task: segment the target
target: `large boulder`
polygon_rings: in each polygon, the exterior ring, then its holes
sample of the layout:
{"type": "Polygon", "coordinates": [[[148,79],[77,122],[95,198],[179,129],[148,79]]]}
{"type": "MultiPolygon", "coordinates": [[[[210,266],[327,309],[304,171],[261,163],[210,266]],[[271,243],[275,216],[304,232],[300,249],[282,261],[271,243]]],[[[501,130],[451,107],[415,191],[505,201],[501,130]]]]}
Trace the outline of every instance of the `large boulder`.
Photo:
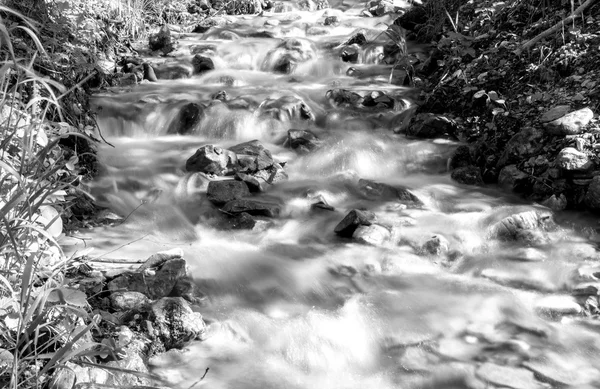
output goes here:
{"type": "Polygon", "coordinates": [[[236,180],[222,180],[218,181],[213,181],[209,182],[207,190],[207,199],[217,206],[223,205],[230,201],[246,197],[250,195],[249,189],[245,182],[236,180]]]}
{"type": "Polygon", "coordinates": [[[224,175],[232,173],[234,168],[237,166],[237,157],[234,152],[212,145],[206,145],[197,149],[196,153],[186,161],[186,170],[190,172],[198,172],[209,173],[217,175],[224,175]]]}
{"type": "Polygon", "coordinates": [[[254,172],[265,169],[273,165],[274,161],[271,152],[264,147],[260,141],[256,140],[245,142],[229,148],[230,151],[236,154],[238,163],[237,171],[246,173],[250,172],[254,172]]]}
{"type": "Polygon", "coordinates": [[[354,209],[349,212],[338,224],[335,228],[334,231],[337,235],[348,238],[352,237],[354,233],[359,226],[369,226],[377,219],[374,213],[367,211],[363,211],[354,209]]]}

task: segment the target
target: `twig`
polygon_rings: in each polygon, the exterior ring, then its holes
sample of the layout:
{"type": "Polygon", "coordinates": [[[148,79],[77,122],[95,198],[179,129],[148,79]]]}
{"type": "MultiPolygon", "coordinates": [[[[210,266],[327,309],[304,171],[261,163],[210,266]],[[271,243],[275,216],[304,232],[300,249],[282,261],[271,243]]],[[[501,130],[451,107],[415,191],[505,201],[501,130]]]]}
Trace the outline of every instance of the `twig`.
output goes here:
{"type": "Polygon", "coordinates": [[[567,24],[576,18],[578,14],[582,13],[582,12],[597,0],[588,0],[582,4],[569,16],[556,24],[552,27],[544,31],[522,45],[516,52],[517,55],[520,55],[524,50],[528,50],[530,48],[536,43],[547,36],[550,35],[558,30],[565,24],[567,24]]]}
{"type": "Polygon", "coordinates": [[[197,385],[199,383],[204,379],[207,374],[209,370],[209,368],[207,367],[203,376],[197,381],[191,385],[188,389],[190,389],[197,385]]]}
{"type": "Polygon", "coordinates": [[[90,79],[96,75],[98,69],[94,69],[91,73],[82,80],[75,85],[59,96],[58,95],[57,100],[61,99],[72,92],[74,90],[78,88],[85,83],[90,79]]]}
{"type": "Polygon", "coordinates": [[[120,246],[112,250],[101,255],[96,258],[97,259],[101,258],[105,256],[121,249],[122,248],[141,240],[145,238],[151,234],[149,233],[148,233],[139,238],[127,243],[120,246]]]}

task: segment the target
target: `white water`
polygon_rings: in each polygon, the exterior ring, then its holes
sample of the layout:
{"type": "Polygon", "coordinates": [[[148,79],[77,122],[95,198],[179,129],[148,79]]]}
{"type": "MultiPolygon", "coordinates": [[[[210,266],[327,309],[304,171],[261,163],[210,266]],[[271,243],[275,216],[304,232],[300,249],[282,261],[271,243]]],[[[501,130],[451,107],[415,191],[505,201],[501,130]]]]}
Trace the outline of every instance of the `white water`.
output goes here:
{"type": "Polygon", "coordinates": [[[211,327],[208,340],[192,344],[184,354],[170,354],[154,369],[178,388],[187,388],[200,378],[207,366],[211,369],[202,384],[212,388],[463,388],[460,377],[472,377],[479,363],[486,361],[517,366],[525,359],[554,361],[598,384],[600,337],[597,329],[576,317],[543,319],[534,307],[549,294],[566,295],[579,280],[577,268],[594,269],[599,256],[594,245],[565,223],[551,233],[551,243],[533,248],[546,259],[539,262],[516,261],[527,247],[517,242],[501,242],[489,237],[490,225],[511,214],[539,208],[492,189],[461,186],[451,181],[445,165],[456,144],[448,141],[412,140],[391,132],[387,125],[397,112],[360,112],[332,107],[325,96],[328,89],[345,88],[357,91],[381,90],[399,97],[411,92],[388,82],[391,67],[343,63],[328,49],[332,42],[344,43],[358,28],[367,29],[367,38],[375,40],[366,49],[375,52],[385,39],[380,33],[394,18],[366,18],[357,16],[365,4],[357,3],[345,11],[294,12],[302,19],[268,28],[278,37],[301,36],[304,45],[314,45],[317,55],[287,76],[270,72],[268,55],[279,39],[242,38],[247,32],[263,30],[266,19],[290,20],[291,13],[235,18],[236,25],[181,37],[178,58],[184,62],[197,45],[209,44],[217,70],[189,79],[142,85],[130,91],[100,95],[95,103],[103,108],[99,120],[103,133],[115,147],[103,146],[99,155],[108,172],[93,185],[96,198],[127,219],[122,225],[84,234],[93,256],[141,260],[162,249],[181,248],[201,291],[208,297],[199,309],[211,327]],[[285,161],[290,180],[274,186],[265,194],[284,203],[282,214],[270,227],[251,231],[222,231],[212,227],[222,215],[204,198],[205,182],[196,174],[184,172],[185,162],[200,145],[211,143],[224,147],[259,138],[278,161],[285,161]],[[336,237],[332,230],[350,209],[363,207],[376,213],[380,223],[393,227],[392,240],[380,247],[362,245],[336,237]],[[291,95],[303,99],[316,115],[316,124],[265,115],[258,109],[236,109],[210,99],[211,94],[225,89],[230,98],[257,107],[266,99],[291,95]],[[399,203],[367,200],[356,190],[358,177],[408,187],[426,203],[424,209],[404,209],[399,203]],[[179,108],[190,101],[209,105],[192,136],[165,135],[179,108]],[[302,156],[282,146],[289,128],[311,128],[325,143],[319,150],[302,156]],[[417,250],[434,234],[446,236],[453,254],[436,257],[417,250]],[[503,287],[481,276],[491,270],[544,287],[540,289],[503,287]],[[308,27],[323,19],[325,13],[338,15],[341,23],[324,35],[305,37],[308,27]],[[337,209],[333,212],[310,213],[310,204],[322,198],[337,209]],[[362,67],[366,78],[354,78],[345,75],[349,66],[362,67]],[[221,40],[227,30],[239,36],[233,40],[221,40]],[[232,77],[232,86],[222,83],[232,77]]]}

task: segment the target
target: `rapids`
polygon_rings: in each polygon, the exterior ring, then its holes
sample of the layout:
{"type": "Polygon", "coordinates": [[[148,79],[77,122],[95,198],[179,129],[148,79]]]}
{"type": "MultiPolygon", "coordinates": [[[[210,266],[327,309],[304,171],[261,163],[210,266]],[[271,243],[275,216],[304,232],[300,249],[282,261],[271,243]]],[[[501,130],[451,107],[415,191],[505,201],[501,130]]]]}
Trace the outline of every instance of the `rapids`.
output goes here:
{"type": "Polygon", "coordinates": [[[225,18],[233,23],[200,34],[182,33],[174,59],[185,65],[198,51],[214,59],[215,70],[186,79],[162,80],[96,96],[100,129],[113,147],[104,144],[98,153],[105,172],[92,184],[95,199],[126,219],[121,225],[91,230],[63,244],[72,253],[83,250],[83,241],[92,258],[143,259],[158,251],[180,247],[205,298],[199,309],[209,326],[209,339],[191,344],[183,353],[168,353],[154,364],[154,372],[167,378],[176,388],[187,388],[200,379],[207,366],[211,369],[201,384],[213,388],[468,388],[481,386],[483,363],[517,367],[522,374],[528,362],[543,364],[550,379],[542,374],[528,387],[554,386],[557,374],[574,387],[599,387],[600,325],[582,314],[564,315],[559,312],[575,284],[594,280],[599,271],[597,246],[582,233],[587,221],[572,215],[554,215],[558,222],[543,245],[501,240],[490,234],[490,227],[506,216],[543,207],[522,201],[495,188],[466,187],[452,182],[446,169],[448,159],[458,143],[452,141],[410,139],[389,129],[395,115],[411,106],[414,91],[401,86],[401,71],[395,71],[390,85],[391,66],[379,62],[386,36],[382,33],[393,20],[392,16],[361,17],[365,3],[345,0],[329,9],[311,12],[297,11],[225,18]],[[184,168],[186,160],[204,143],[226,147],[257,138],[285,165],[290,180],[272,186],[265,194],[283,203],[281,215],[263,228],[224,231],[213,226],[220,213],[206,199],[204,182],[184,168]],[[337,237],[333,229],[349,210],[363,207],[376,213],[380,222],[392,228],[392,240],[377,247],[337,237]],[[399,110],[358,111],[333,105],[325,93],[337,87],[358,92],[378,90],[403,100],[399,110]],[[358,177],[407,187],[425,203],[422,208],[407,208],[395,201],[365,199],[356,188],[358,177]],[[282,38],[297,38],[302,52],[311,54],[289,74],[272,72],[282,38]],[[302,155],[283,146],[288,129],[311,129],[324,142],[319,149],[302,155]],[[167,134],[182,107],[190,102],[206,105],[200,121],[188,135],[167,134]],[[314,114],[314,122],[298,117],[295,106],[262,113],[264,101],[285,96],[302,99],[314,114]],[[369,42],[361,47],[357,64],[339,60],[341,45],[361,29],[369,42]],[[447,239],[450,251],[437,257],[419,249],[436,234],[447,239]],[[335,208],[335,212],[310,212],[310,204],[322,199],[335,208]],[[211,99],[215,93],[225,91],[235,106],[211,99]],[[339,24],[323,27],[324,17],[336,15],[339,24]],[[274,38],[251,37],[259,31],[269,31],[274,38]],[[346,75],[352,66],[361,76],[346,75]]]}

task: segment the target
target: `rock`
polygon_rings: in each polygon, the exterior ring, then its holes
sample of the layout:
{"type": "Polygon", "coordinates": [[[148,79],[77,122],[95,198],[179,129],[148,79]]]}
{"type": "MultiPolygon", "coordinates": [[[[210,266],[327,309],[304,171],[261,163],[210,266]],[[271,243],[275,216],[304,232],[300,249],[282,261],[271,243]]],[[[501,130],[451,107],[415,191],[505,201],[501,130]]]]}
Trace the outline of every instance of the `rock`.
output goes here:
{"type": "Polygon", "coordinates": [[[587,282],[576,285],[571,292],[574,296],[596,296],[600,295],[600,283],[596,282],[587,282]]]}
{"type": "Polygon", "coordinates": [[[294,96],[283,96],[277,99],[268,99],[262,102],[259,108],[260,114],[270,116],[281,121],[304,120],[314,121],[315,117],[310,107],[301,99],[294,96]]]}
{"type": "MultiPolygon", "coordinates": [[[[232,2],[225,2],[223,7],[228,15],[249,15],[254,14],[261,13],[263,9],[261,0],[237,0],[232,2]]],[[[217,4],[213,4],[213,9],[220,9],[221,7],[215,5],[217,4]]]]}
{"type": "Polygon", "coordinates": [[[190,172],[198,172],[211,173],[217,175],[223,175],[231,173],[238,163],[236,154],[228,150],[212,145],[206,145],[199,148],[194,155],[189,158],[186,162],[186,170],[190,172]]]}
{"type": "Polygon", "coordinates": [[[522,240],[528,237],[527,231],[535,234],[537,232],[541,233],[555,226],[552,216],[549,212],[535,211],[532,210],[512,215],[505,218],[490,227],[490,237],[505,240],[522,240]]]}
{"type": "Polygon", "coordinates": [[[558,286],[543,278],[538,277],[534,274],[529,274],[522,271],[517,272],[515,271],[505,271],[492,268],[481,270],[481,277],[489,279],[501,285],[515,288],[536,290],[544,292],[553,292],[557,290],[558,286]]]}
{"type": "Polygon", "coordinates": [[[418,114],[411,122],[411,124],[407,130],[407,135],[408,135],[420,138],[454,138],[457,131],[457,125],[455,121],[440,115],[428,114],[418,114]]]}
{"type": "Polygon", "coordinates": [[[440,235],[434,235],[422,246],[422,250],[427,253],[433,255],[438,256],[444,254],[448,252],[450,246],[448,240],[444,236],[440,235]]]}
{"type": "Polygon", "coordinates": [[[165,55],[174,50],[173,43],[172,43],[170,31],[167,25],[165,23],[160,29],[158,33],[150,36],[149,39],[149,46],[150,50],[154,51],[161,50],[165,55]]]}
{"type": "Polygon", "coordinates": [[[558,155],[556,159],[556,163],[563,169],[568,171],[579,170],[588,170],[592,168],[594,164],[586,153],[578,151],[576,148],[568,147],[561,150],[558,155]]]}
{"type": "Polygon", "coordinates": [[[124,291],[139,292],[144,294],[152,299],[160,298],[168,295],[172,290],[178,279],[187,276],[187,268],[185,260],[181,258],[174,258],[166,261],[159,269],[155,271],[148,269],[142,271],[125,273],[117,277],[108,283],[107,290],[115,292],[124,291]]]}
{"type": "Polygon", "coordinates": [[[564,194],[561,193],[558,197],[555,195],[553,195],[549,198],[543,201],[541,204],[549,208],[554,211],[561,211],[567,208],[567,200],[564,194]]]}
{"type": "Polygon", "coordinates": [[[194,73],[196,74],[200,74],[215,69],[215,67],[212,59],[208,57],[203,56],[199,54],[197,54],[193,57],[192,62],[192,64],[194,69],[194,73]]]}
{"type": "Polygon", "coordinates": [[[468,166],[455,169],[451,174],[451,178],[457,182],[462,184],[469,185],[483,186],[484,184],[480,169],[475,166],[468,166]]]}
{"type": "Polygon", "coordinates": [[[340,54],[340,58],[343,62],[356,63],[358,62],[360,49],[357,45],[350,45],[352,46],[347,46],[343,48],[340,54]]]}
{"type": "Polygon", "coordinates": [[[194,129],[198,124],[202,117],[204,107],[199,104],[195,103],[188,103],[181,108],[178,114],[170,124],[166,134],[178,134],[182,135],[192,133],[194,129]]]}
{"type": "Polygon", "coordinates": [[[292,129],[288,131],[288,138],[287,142],[289,147],[300,152],[306,153],[311,151],[319,147],[321,143],[319,139],[312,131],[308,130],[296,130],[292,129]]]}
{"type": "Polygon", "coordinates": [[[584,108],[579,110],[571,112],[557,119],[544,123],[544,127],[548,129],[549,133],[556,135],[572,135],[579,134],[584,127],[593,119],[593,113],[591,109],[587,108],[584,108]]]}
{"type": "Polygon", "coordinates": [[[360,31],[356,33],[346,42],[345,41],[345,45],[348,46],[356,44],[356,45],[361,46],[367,43],[367,39],[363,31],[360,31]]]}
{"type": "Polygon", "coordinates": [[[566,115],[570,110],[570,106],[568,105],[560,105],[555,107],[554,107],[548,111],[543,114],[539,120],[543,123],[547,123],[553,121],[562,117],[566,115]]]}
{"type": "Polygon", "coordinates": [[[275,163],[273,165],[265,169],[256,172],[251,174],[252,177],[261,182],[271,185],[288,180],[288,176],[281,164],[275,163]]]}
{"type": "Polygon", "coordinates": [[[531,247],[526,247],[524,248],[519,248],[514,250],[510,249],[511,253],[509,259],[516,261],[527,262],[544,262],[547,258],[544,252],[538,249],[531,247]]]}
{"type": "Polygon", "coordinates": [[[207,199],[217,206],[223,205],[228,202],[250,196],[250,192],[248,187],[245,182],[234,180],[222,180],[218,181],[211,181],[208,186],[207,193],[207,199]]]}
{"type": "Polygon", "coordinates": [[[326,92],[326,96],[333,107],[342,107],[349,108],[353,107],[356,108],[361,106],[363,101],[363,97],[359,94],[348,90],[342,89],[333,89],[326,92]]]}
{"type": "Polygon", "coordinates": [[[281,210],[280,204],[246,199],[238,199],[226,203],[222,209],[225,213],[235,214],[246,213],[254,216],[277,217],[281,210]]]}
{"type": "Polygon", "coordinates": [[[547,296],[540,299],[535,303],[535,309],[540,313],[553,317],[565,315],[573,315],[581,313],[582,307],[577,303],[573,297],[564,295],[562,296],[547,296]]]}
{"type": "Polygon", "coordinates": [[[247,186],[250,192],[254,193],[259,192],[263,192],[265,189],[266,182],[260,178],[254,176],[249,174],[241,173],[236,173],[235,178],[236,180],[243,181],[247,186]]]}
{"type": "Polygon", "coordinates": [[[274,161],[270,151],[265,148],[260,141],[254,140],[246,142],[233,146],[229,150],[237,155],[238,165],[237,172],[251,173],[271,167],[274,163],[274,161]]]}
{"type": "Polygon", "coordinates": [[[197,291],[196,285],[191,277],[183,277],[178,279],[170,292],[166,297],[181,297],[190,303],[194,304],[200,301],[199,295],[197,291]]]}
{"type": "Polygon", "coordinates": [[[268,52],[263,66],[264,70],[272,70],[279,73],[289,74],[293,72],[299,63],[303,63],[312,59],[317,58],[317,54],[316,46],[310,40],[294,38],[285,38],[276,48],[268,52]]]}
{"type": "Polygon", "coordinates": [[[153,304],[150,318],[153,324],[153,337],[161,341],[164,345],[166,350],[173,348],[181,348],[191,341],[203,337],[206,331],[206,326],[200,313],[192,311],[187,301],[180,297],[164,297],[153,304]]]}
{"type": "Polygon", "coordinates": [[[363,195],[372,200],[378,200],[385,201],[398,200],[401,202],[417,206],[423,205],[422,201],[408,190],[407,188],[400,186],[393,186],[364,179],[359,179],[358,184],[359,190],[363,195]]]}
{"type": "Polygon", "coordinates": [[[367,244],[375,246],[379,246],[381,245],[390,239],[391,235],[390,231],[386,228],[380,225],[372,224],[370,225],[359,225],[352,234],[352,238],[356,241],[360,243],[367,244]]]}
{"type": "Polygon", "coordinates": [[[243,213],[236,214],[226,220],[226,229],[239,230],[253,230],[257,223],[254,217],[249,214],[245,212],[241,212],[243,213]]]}
{"type": "Polygon", "coordinates": [[[491,363],[483,363],[477,370],[476,374],[479,378],[488,383],[503,387],[515,389],[542,389],[542,385],[537,381],[535,380],[534,375],[531,371],[525,369],[499,365],[491,363]]]}
{"type": "Polygon", "coordinates": [[[364,96],[362,104],[366,107],[372,107],[388,109],[394,109],[396,105],[396,100],[383,92],[379,91],[372,91],[364,96]]]}
{"type": "Polygon", "coordinates": [[[524,362],[523,366],[532,371],[538,379],[549,384],[560,387],[580,387],[598,379],[598,370],[592,368],[584,369],[579,366],[571,364],[567,357],[551,354],[549,358],[533,360],[524,362]]]}
{"type": "Polygon", "coordinates": [[[143,79],[151,82],[155,82],[159,80],[158,79],[155,73],[154,69],[151,65],[147,63],[142,63],[143,69],[143,79]]]}
{"type": "Polygon", "coordinates": [[[335,211],[335,208],[332,206],[323,201],[319,201],[319,202],[311,204],[311,206],[310,207],[312,211],[322,211],[320,210],[329,211],[335,211]]]}
{"type": "Polygon", "coordinates": [[[377,219],[374,213],[367,211],[363,211],[354,209],[349,212],[338,224],[335,228],[334,231],[337,235],[348,238],[352,237],[354,233],[359,226],[369,226],[377,219]]]}
{"type": "Polygon", "coordinates": [[[449,161],[448,166],[449,169],[452,170],[462,167],[466,167],[472,165],[472,160],[469,147],[465,145],[462,145],[457,147],[449,161]]]}
{"type": "Polygon", "coordinates": [[[369,2],[370,5],[368,9],[369,13],[374,16],[381,16],[390,13],[396,13],[396,8],[393,3],[387,0],[377,0],[369,2]]]}
{"type": "Polygon", "coordinates": [[[532,156],[539,155],[540,152],[544,144],[543,140],[545,136],[544,131],[533,127],[525,127],[508,141],[500,158],[497,163],[497,168],[501,168],[509,164],[515,164],[527,159],[532,156]]]}
{"type": "Polygon", "coordinates": [[[139,292],[131,291],[126,291],[122,292],[115,292],[110,295],[111,304],[114,309],[118,311],[127,311],[131,310],[140,311],[145,311],[149,308],[151,304],[151,300],[144,294],[139,292]]]}
{"type": "Polygon", "coordinates": [[[179,248],[172,249],[158,252],[148,257],[144,263],[138,267],[137,272],[153,269],[153,270],[157,270],[163,266],[167,261],[174,259],[183,259],[183,251],[179,248]]]}
{"type": "Polygon", "coordinates": [[[584,199],[584,203],[589,210],[596,211],[600,211],[600,176],[594,176],[586,191],[584,199]]]}
{"type": "Polygon", "coordinates": [[[337,16],[327,16],[324,20],[323,24],[327,26],[330,25],[334,25],[340,22],[337,16]]]}
{"type": "Polygon", "coordinates": [[[421,347],[407,347],[398,363],[402,369],[408,372],[427,372],[432,370],[432,366],[439,363],[440,358],[433,354],[425,350],[421,347]]]}
{"type": "Polygon", "coordinates": [[[516,192],[522,192],[525,188],[529,187],[529,177],[530,176],[518,169],[516,165],[507,165],[500,171],[498,179],[498,183],[503,189],[516,192]]]}
{"type": "Polygon", "coordinates": [[[76,373],[72,369],[66,368],[55,369],[55,373],[51,377],[48,387],[50,389],[71,389],[74,387],[76,380],[76,373]]]}

